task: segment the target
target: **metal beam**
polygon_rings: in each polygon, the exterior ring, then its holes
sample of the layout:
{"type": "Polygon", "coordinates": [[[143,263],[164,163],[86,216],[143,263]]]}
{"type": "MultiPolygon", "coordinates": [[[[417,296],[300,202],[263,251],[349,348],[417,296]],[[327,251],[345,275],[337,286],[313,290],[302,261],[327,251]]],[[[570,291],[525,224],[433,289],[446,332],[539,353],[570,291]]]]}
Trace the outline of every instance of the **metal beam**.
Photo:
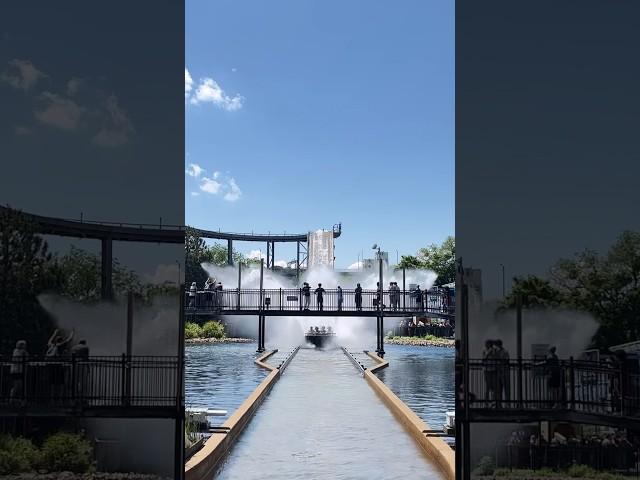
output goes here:
{"type": "Polygon", "coordinates": [[[232,239],[228,239],[227,244],[227,264],[231,266],[232,264],[233,266],[233,241],[232,239]]]}
{"type": "Polygon", "coordinates": [[[111,238],[103,238],[101,242],[101,295],[103,300],[109,300],[113,299],[112,275],[113,269],[112,241],[111,238]]]}

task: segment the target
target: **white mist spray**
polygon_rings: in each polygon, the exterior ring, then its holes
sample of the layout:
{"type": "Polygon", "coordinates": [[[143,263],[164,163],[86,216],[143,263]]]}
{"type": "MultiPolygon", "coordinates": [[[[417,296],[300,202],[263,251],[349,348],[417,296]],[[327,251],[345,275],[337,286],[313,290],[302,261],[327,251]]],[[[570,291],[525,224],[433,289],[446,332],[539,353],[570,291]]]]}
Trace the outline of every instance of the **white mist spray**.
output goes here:
{"type": "MultiPolygon", "coordinates": [[[[332,326],[340,345],[358,347],[375,345],[375,332],[376,328],[375,317],[302,317],[293,315],[289,317],[269,317],[266,323],[266,340],[269,345],[275,345],[281,348],[304,344],[304,333],[311,326],[319,325],[332,326]]],[[[309,269],[301,276],[300,283],[307,281],[313,288],[320,282],[325,289],[334,289],[340,286],[344,289],[354,289],[359,282],[364,290],[376,290],[379,277],[378,270],[354,271],[349,273],[349,278],[345,278],[332,269],[325,266],[316,266],[309,269]]],[[[220,267],[203,262],[202,266],[211,277],[222,283],[225,289],[237,289],[238,273],[237,267],[220,267]]],[[[299,287],[295,280],[268,269],[264,269],[263,284],[264,289],[295,288],[299,287]]],[[[405,276],[407,290],[410,284],[418,284],[423,291],[432,287],[437,277],[434,272],[427,270],[407,270],[405,276]]],[[[253,317],[226,316],[225,321],[233,326],[236,332],[249,331],[254,332],[257,327],[257,320],[253,317]]],[[[260,267],[249,267],[242,270],[241,288],[256,289],[260,288],[260,267]]],[[[402,287],[402,272],[385,269],[383,273],[384,288],[388,288],[389,282],[396,282],[402,287]]]]}

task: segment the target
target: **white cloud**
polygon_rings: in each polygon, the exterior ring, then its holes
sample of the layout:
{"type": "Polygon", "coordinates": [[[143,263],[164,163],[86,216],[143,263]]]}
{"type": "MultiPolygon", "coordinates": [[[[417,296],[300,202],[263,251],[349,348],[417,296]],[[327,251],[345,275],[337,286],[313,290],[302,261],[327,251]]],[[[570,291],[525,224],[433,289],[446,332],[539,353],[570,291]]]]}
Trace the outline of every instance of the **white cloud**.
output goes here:
{"type": "Polygon", "coordinates": [[[112,147],[120,146],[128,142],[129,136],[135,132],[132,124],[126,112],[121,108],[115,95],[112,94],[106,98],[103,104],[104,111],[103,114],[103,126],[93,138],[93,142],[99,146],[112,147]]]}
{"type": "Polygon", "coordinates": [[[243,107],[244,97],[238,94],[232,97],[228,96],[215,80],[211,78],[202,78],[199,84],[190,100],[192,104],[207,103],[211,103],[227,111],[235,111],[243,107]]]}
{"type": "Polygon", "coordinates": [[[259,250],[252,250],[245,256],[249,259],[255,259],[259,260],[262,259],[266,259],[266,255],[264,254],[259,250]]]}
{"type": "Polygon", "coordinates": [[[74,130],[79,126],[80,120],[86,109],[73,102],[74,101],[49,92],[45,92],[40,96],[40,100],[43,104],[43,109],[35,112],[35,116],[40,122],[65,130],[74,130]]]}
{"type": "Polygon", "coordinates": [[[21,89],[26,92],[30,89],[37,83],[39,79],[47,77],[47,76],[36,68],[31,61],[14,59],[14,60],[9,61],[9,67],[0,75],[0,79],[17,89],[21,89]]]}
{"type": "Polygon", "coordinates": [[[221,183],[213,179],[207,177],[203,177],[200,186],[200,190],[201,190],[207,193],[214,194],[218,194],[222,186],[221,183]]]}
{"type": "Polygon", "coordinates": [[[83,81],[79,78],[73,77],[75,78],[73,78],[67,82],[67,95],[70,96],[75,96],[78,91],[83,81]]]}
{"type": "Polygon", "coordinates": [[[191,196],[199,196],[200,194],[199,192],[193,191],[191,192],[191,196]]]}
{"type": "Polygon", "coordinates": [[[188,97],[192,89],[193,84],[193,80],[187,68],[185,66],[185,99],[188,97]]]}
{"type": "Polygon", "coordinates": [[[346,268],[349,270],[357,270],[362,268],[362,262],[360,261],[356,261],[358,262],[353,263],[346,268]]]}
{"type": "Polygon", "coordinates": [[[179,280],[184,282],[184,270],[179,267],[177,263],[172,264],[162,264],[158,265],[154,274],[145,274],[144,276],[149,283],[159,285],[166,284],[168,283],[177,285],[179,280]]]}
{"type": "Polygon", "coordinates": [[[275,266],[285,268],[287,267],[287,262],[283,260],[276,260],[274,264],[275,266]]]}
{"type": "Polygon", "coordinates": [[[235,73],[236,71],[237,73],[237,67],[236,69],[235,67],[230,70],[235,73]]]}
{"type": "Polygon", "coordinates": [[[242,192],[236,183],[235,179],[231,178],[228,183],[228,190],[224,197],[225,201],[233,202],[237,201],[241,196],[242,192]]]}
{"type": "MultiPolygon", "coordinates": [[[[205,172],[205,169],[200,166],[199,165],[194,163],[190,163],[189,166],[185,172],[190,176],[197,178],[204,172],[205,172]]],[[[214,173],[214,178],[217,178],[215,174],[214,173]]]]}

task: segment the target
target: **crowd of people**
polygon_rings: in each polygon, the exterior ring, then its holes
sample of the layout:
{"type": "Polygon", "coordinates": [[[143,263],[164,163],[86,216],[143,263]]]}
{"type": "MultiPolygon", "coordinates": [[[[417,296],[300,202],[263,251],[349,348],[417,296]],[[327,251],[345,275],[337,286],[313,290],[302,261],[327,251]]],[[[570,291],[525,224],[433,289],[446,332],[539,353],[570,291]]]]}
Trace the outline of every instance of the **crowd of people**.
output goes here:
{"type": "MultiPolygon", "coordinates": [[[[74,330],[66,335],[57,328],[50,337],[44,352],[44,375],[40,374],[38,378],[39,388],[47,388],[51,401],[55,402],[64,397],[68,381],[63,363],[73,358],[80,361],[89,359],[89,347],[85,339],[81,339],[76,343],[72,345],[72,341],[74,337],[74,330]]],[[[11,379],[11,385],[9,396],[11,400],[20,399],[24,397],[26,387],[25,380],[30,366],[29,361],[34,358],[40,360],[40,356],[35,356],[29,353],[26,340],[18,340],[12,354],[9,370],[11,379]]],[[[78,383],[76,387],[81,393],[86,385],[86,377],[84,365],[79,364],[76,379],[78,383]]]]}
{"type": "MultiPolygon", "coordinates": [[[[427,309],[448,312],[451,299],[449,289],[438,290],[438,296],[431,295],[425,290],[421,290],[418,284],[404,295],[397,282],[390,282],[387,290],[383,292],[378,281],[373,295],[372,307],[377,310],[383,310],[388,308],[392,311],[409,310],[423,313],[427,309]],[[408,300],[408,305],[402,302],[403,296],[408,300]],[[389,301],[389,307],[384,303],[387,297],[389,301]]],[[[210,277],[204,283],[203,289],[199,290],[196,282],[191,283],[188,294],[187,308],[204,307],[214,309],[222,309],[224,305],[223,284],[210,277]]],[[[314,290],[307,281],[299,288],[300,310],[309,310],[311,305],[311,294],[315,296],[315,308],[319,311],[323,311],[327,292],[319,282],[314,290]]],[[[358,282],[353,292],[353,297],[356,311],[363,311],[363,288],[358,282]]],[[[343,311],[345,296],[342,286],[338,285],[336,291],[331,293],[335,296],[335,302],[331,304],[339,311],[343,311]]],[[[265,306],[269,307],[270,299],[264,298],[265,306]]]]}
{"type": "Polygon", "coordinates": [[[535,429],[520,429],[511,432],[508,438],[502,440],[496,460],[496,467],[539,469],[545,467],[559,469],[563,469],[575,464],[586,465],[596,469],[605,469],[628,470],[633,469],[637,466],[640,442],[637,436],[628,434],[625,430],[605,429],[601,431],[581,435],[571,432],[564,435],[556,430],[550,435],[548,440],[535,429]]]}

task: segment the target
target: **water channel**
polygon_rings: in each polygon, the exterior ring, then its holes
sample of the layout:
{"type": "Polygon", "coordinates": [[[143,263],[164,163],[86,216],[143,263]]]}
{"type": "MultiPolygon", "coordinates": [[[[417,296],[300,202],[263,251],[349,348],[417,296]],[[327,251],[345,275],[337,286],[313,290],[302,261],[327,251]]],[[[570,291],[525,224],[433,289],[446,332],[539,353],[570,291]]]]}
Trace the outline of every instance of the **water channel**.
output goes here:
{"type": "MultiPolygon", "coordinates": [[[[217,472],[216,479],[250,479],[347,478],[352,479],[441,478],[440,474],[373,391],[341,350],[319,350],[302,347],[217,472]]],[[[188,405],[224,409],[231,413],[267,374],[254,365],[256,344],[218,344],[186,347],[186,392],[188,405]]],[[[440,428],[444,422],[445,412],[453,407],[453,351],[449,349],[387,345],[386,352],[392,366],[378,375],[395,393],[434,428],[440,428]]],[[[270,362],[276,366],[287,351],[283,348],[270,362]]],[[[367,364],[365,355],[358,354],[358,359],[367,364]]],[[[216,417],[215,423],[222,423],[224,418],[216,417]]]]}

